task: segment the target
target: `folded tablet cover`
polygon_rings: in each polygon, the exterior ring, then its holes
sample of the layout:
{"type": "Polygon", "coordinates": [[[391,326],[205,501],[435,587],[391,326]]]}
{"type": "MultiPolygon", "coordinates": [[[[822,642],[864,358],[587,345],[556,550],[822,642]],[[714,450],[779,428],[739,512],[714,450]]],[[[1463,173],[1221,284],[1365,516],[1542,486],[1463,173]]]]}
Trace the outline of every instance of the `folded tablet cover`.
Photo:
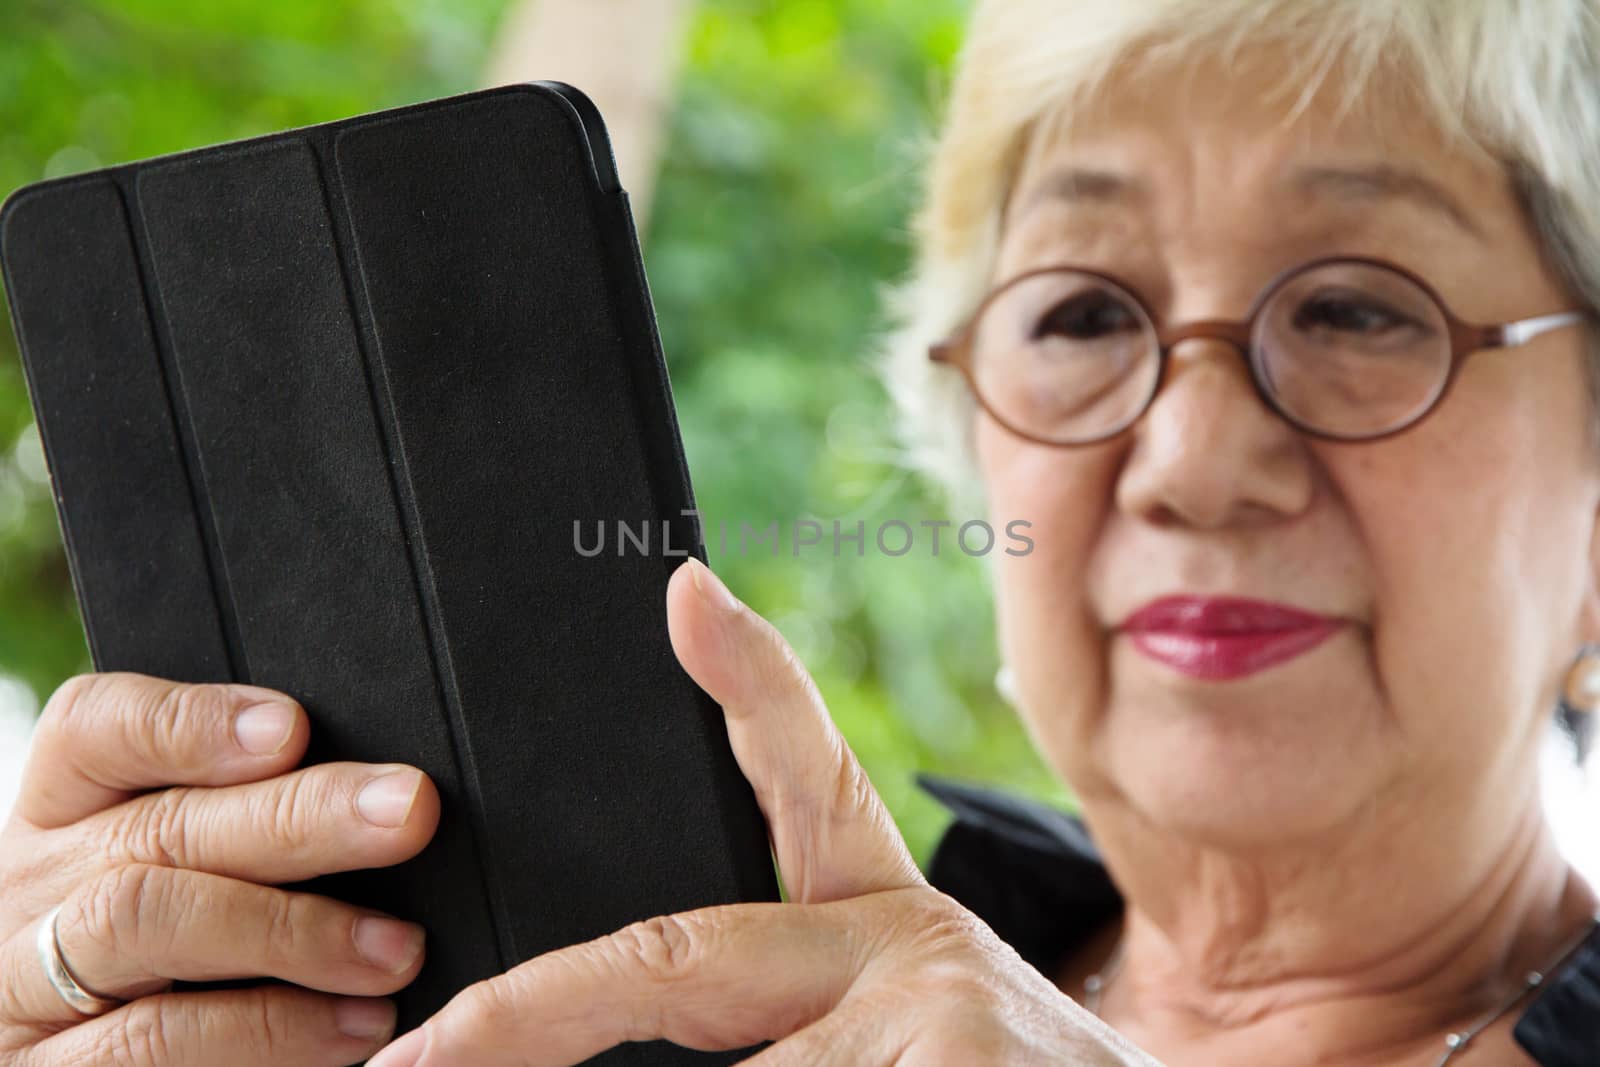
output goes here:
{"type": "MultiPolygon", "coordinates": [[[[98,669],[271,685],[302,699],[315,724],[310,760],[402,761],[425,769],[444,796],[441,830],[420,858],[397,868],[320,880],[309,887],[424,922],[430,935],[423,975],[400,995],[402,1029],[417,1024],[458,989],[544,951],[599,935],[653,914],[777,895],[764,825],[730,752],[719,710],[678,667],[667,638],[663,589],[684,548],[704,558],[665,373],[630,214],[597,113],[570,87],[534,82],[40,184],[11,198],[0,221],[0,255],[92,656],[98,669]],[[615,536],[617,520],[653,529],[648,553],[615,536]],[[606,551],[590,558],[575,550],[575,522],[588,549],[607,524],[606,551]]],[[[625,1046],[600,1061],[649,1064],[724,1060],[659,1044],[625,1046]]]]}

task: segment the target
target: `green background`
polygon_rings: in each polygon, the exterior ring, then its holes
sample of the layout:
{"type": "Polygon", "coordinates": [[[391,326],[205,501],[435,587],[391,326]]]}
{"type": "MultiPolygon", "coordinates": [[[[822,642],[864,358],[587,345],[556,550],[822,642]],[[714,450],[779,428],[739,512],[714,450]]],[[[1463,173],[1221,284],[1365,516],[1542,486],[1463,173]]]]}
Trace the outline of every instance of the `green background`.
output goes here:
{"type": "MultiPolygon", "coordinates": [[[[692,21],[644,250],[714,568],[793,642],[921,860],[946,818],[910,781],[921,768],[1062,798],[994,690],[994,628],[982,562],[952,551],[833,556],[828,547],[743,556],[717,548],[717,525],[845,521],[965,519],[899,467],[887,401],[870,368],[883,288],[904,271],[919,161],[960,40],[965,0],[702,0],[692,21]]],[[[62,3],[51,0],[0,2],[0,194],[42,178],[476,89],[505,0],[276,0],[271,4],[185,0],[62,3]]],[[[67,675],[89,669],[9,322],[0,331],[0,681],[25,682],[37,706],[67,675]]]]}

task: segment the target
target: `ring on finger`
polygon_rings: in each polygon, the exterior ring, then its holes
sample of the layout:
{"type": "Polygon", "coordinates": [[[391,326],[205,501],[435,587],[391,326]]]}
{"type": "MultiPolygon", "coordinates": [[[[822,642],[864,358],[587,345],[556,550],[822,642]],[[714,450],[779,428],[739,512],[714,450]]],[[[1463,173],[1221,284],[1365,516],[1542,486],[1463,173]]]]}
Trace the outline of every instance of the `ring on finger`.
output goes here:
{"type": "Polygon", "coordinates": [[[52,986],[69,1006],[86,1018],[102,1015],[122,1005],[125,1001],[96,994],[84,986],[73,973],[62,952],[57,930],[57,921],[61,908],[59,904],[47,914],[39,925],[36,942],[41,963],[52,986]]]}

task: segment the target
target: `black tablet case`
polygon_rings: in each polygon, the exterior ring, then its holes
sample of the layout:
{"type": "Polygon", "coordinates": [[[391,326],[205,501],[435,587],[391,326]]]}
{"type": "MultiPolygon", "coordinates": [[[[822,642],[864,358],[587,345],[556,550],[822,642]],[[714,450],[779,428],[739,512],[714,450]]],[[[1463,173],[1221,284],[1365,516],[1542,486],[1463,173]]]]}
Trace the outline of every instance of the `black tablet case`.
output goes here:
{"type": "MultiPolygon", "coordinates": [[[[632,220],[598,113],[570,86],[532,82],[29,186],[0,213],[0,258],[95,668],[278,687],[302,700],[314,722],[311,761],[409,762],[430,773],[444,800],[440,832],[420,858],[396,868],[321,879],[307,887],[423,922],[429,933],[425,970],[400,996],[402,1030],[417,1024],[462,987],[545,951],[600,935],[652,914],[778,896],[764,824],[730,752],[719,708],[678,667],[665,630],[664,585],[685,549],[704,556],[632,220]],[[616,538],[616,520],[653,528],[648,554],[616,538]],[[606,552],[588,558],[575,550],[575,521],[588,548],[607,524],[606,552]]],[[[625,1046],[595,1061],[625,1065],[730,1061],[658,1043],[625,1046]]]]}

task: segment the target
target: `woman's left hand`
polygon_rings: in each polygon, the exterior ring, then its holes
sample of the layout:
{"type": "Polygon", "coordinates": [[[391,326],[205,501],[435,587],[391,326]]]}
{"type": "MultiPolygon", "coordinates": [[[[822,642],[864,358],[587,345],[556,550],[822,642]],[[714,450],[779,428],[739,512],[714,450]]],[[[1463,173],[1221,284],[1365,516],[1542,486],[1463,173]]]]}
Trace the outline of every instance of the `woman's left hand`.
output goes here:
{"type": "Polygon", "coordinates": [[[790,902],[724,905],[649,919],[593,941],[545,954],[461,992],[425,1025],[392,1045],[368,1067],[554,1067],[577,1064],[619,1043],[663,1038],[699,1050],[733,1049],[775,1040],[747,1063],[761,1067],[914,1064],[1150,1065],[1154,1062],[1064,995],[971,913],[926,883],[883,804],[836,728],[805,669],[773,627],[733,598],[710,571],[691,559],[674,574],[668,590],[669,629],[676,654],[689,674],[723,706],[733,751],[763,810],[790,902]]]}

